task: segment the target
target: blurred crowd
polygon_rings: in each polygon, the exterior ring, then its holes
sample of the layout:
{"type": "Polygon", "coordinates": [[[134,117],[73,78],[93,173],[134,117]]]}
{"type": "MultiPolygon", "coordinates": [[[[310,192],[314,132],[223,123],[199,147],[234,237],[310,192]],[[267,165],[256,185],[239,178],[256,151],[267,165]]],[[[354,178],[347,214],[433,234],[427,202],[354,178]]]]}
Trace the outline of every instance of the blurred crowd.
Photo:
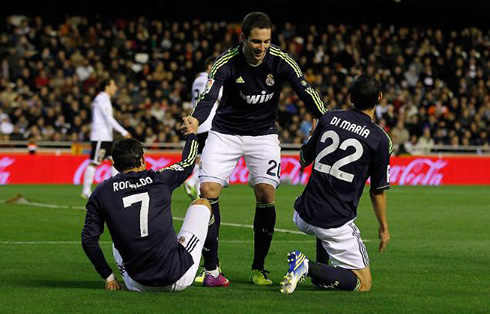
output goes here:
{"type": "MultiPolygon", "coordinates": [[[[47,22],[40,17],[11,16],[5,19],[0,36],[0,140],[63,141],[83,142],[89,140],[92,102],[97,93],[98,82],[103,78],[113,77],[120,89],[113,101],[115,117],[135,138],[150,146],[156,143],[179,143],[182,139],[179,130],[182,117],[191,113],[191,84],[196,75],[203,70],[206,57],[219,54],[238,43],[240,22],[211,22],[195,20],[182,22],[153,20],[143,17],[128,19],[68,16],[60,23],[47,22]]],[[[285,23],[274,26],[272,43],[277,45],[298,62],[306,78],[319,93],[329,109],[349,109],[348,88],[353,78],[363,72],[375,76],[382,84],[383,100],[376,108],[376,122],[391,136],[396,154],[432,152],[435,145],[441,144],[456,148],[475,145],[489,146],[490,97],[488,92],[490,87],[490,30],[471,27],[456,29],[421,28],[387,25],[299,25],[285,23]]],[[[312,119],[304,105],[287,84],[281,95],[277,125],[282,143],[301,144],[308,137],[312,119]]]]}

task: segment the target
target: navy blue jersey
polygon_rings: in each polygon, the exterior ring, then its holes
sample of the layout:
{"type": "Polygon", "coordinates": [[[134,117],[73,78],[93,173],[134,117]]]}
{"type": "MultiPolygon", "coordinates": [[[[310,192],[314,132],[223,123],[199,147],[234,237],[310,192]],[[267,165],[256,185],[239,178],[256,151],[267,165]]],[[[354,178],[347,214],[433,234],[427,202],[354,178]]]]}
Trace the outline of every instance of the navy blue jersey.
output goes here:
{"type": "Polygon", "coordinates": [[[275,123],[277,115],[280,94],[283,83],[288,81],[298,96],[316,117],[321,117],[326,111],[325,107],[318,94],[306,81],[297,63],[284,52],[274,45],[270,46],[262,62],[257,66],[253,66],[247,63],[242,51],[242,44],[223,53],[215,62],[209,74],[206,88],[197,101],[193,115],[201,124],[206,120],[219,94],[220,89],[223,85],[223,93],[211,129],[221,133],[237,135],[249,135],[253,136],[277,133],[275,123]]]}
{"type": "Polygon", "coordinates": [[[339,227],[357,216],[357,208],[366,180],[370,177],[371,191],[382,191],[389,188],[389,161],[392,150],[391,141],[387,134],[364,113],[356,110],[335,110],[327,113],[320,119],[314,133],[301,150],[301,158],[304,164],[309,164],[313,162],[312,173],[303,193],[295,202],[295,208],[302,219],[312,225],[323,228],[332,228],[339,227]]]}
{"type": "Polygon", "coordinates": [[[196,135],[189,135],[183,152],[182,161],[171,166],[157,171],[150,170],[122,173],[110,178],[99,184],[91,195],[86,206],[87,212],[82,234],[82,244],[85,252],[102,278],[107,278],[112,272],[103,255],[98,242],[106,223],[115,246],[123,259],[125,268],[131,278],[142,284],[152,286],[165,286],[175,282],[190,268],[193,263],[192,257],[178,241],[172,224],[171,203],[171,195],[173,190],[183,183],[193,170],[198,147],[196,135]]]}

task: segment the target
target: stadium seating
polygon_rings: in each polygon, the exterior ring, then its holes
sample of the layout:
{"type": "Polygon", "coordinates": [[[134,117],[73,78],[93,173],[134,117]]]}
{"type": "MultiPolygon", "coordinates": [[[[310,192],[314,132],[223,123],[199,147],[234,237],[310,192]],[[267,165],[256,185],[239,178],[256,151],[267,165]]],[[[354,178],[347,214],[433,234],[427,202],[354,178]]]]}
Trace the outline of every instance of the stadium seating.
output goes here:
{"type": "MultiPolygon", "coordinates": [[[[62,24],[55,24],[40,17],[9,16],[4,23],[8,26],[0,35],[0,140],[88,141],[90,126],[90,104],[97,92],[97,84],[103,77],[114,77],[121,90],[115,101],[116,117],[137,139],[149,145],[156,143],[179,143],[182,139],[179,130],[181,117],[190,113],[192,107],[190,86],[196,74],[202,70],[204,59],[238,43],[239,23],[157,21],[147,18],[102,20],[90,17],[68,16],[62,24]]],[[[488,124],[490,118],[489,67],[488,33],[478,28],[446,29],[375,25],[299,25],[285,23],[276,26],[272,42],[285,50],[298,62],[306,78],[318,91],[329,109],[349,107],[348,86],[354,76],[364,72],[374,75],[383,83],[384,100],[376,108],[377,122],[392,136],[396,153],[423,153],[431,150],[434,145],[443,144],[455,147],[473,145],[489,147],[488,124]]],[[[307,137],[312,117],[290,88],[284,88],[280,101],[278,127],[282,143],[301,144],[307,137]]]]}

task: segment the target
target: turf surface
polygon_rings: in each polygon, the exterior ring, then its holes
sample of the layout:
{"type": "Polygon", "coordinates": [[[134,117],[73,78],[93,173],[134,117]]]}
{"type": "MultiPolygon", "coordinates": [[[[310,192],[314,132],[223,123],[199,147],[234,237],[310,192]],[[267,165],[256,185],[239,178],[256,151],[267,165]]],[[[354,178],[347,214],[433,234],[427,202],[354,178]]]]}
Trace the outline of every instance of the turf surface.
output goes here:
{"type": "MultiPolygon", "coordinates": [[[[301,249],[308,257],[314,257],[314,238],[296,233],[276,232],[266,264],[275,285],[268,287],[255,287],[248,280],[252,258],[252,224],[255,205],[252,190],[245,186],[233,186],[223,191],[221,199],[222,219],[220,257],[224,272],[232,283],[228,288],[205,288],[195,285],[180,293],[166,294],[140,294],[126,291],[120,292],[104,291],[103,283],[82,251],[79,241],[84,218],[84,201],[79,198],[80,186],[46,185],[14,185],[0,187],[0,200],[5,200],[19,193],[32,202],[58,205],[64,208],[52,208],[21,204],[0,203],[0,312],[100,312],[245,313],[307,312],[312,313],[339,312],[362,313],[383,312],[387,313],[442,312],[490,312],[490,239],[488,232],[490,217],[490,186],[405,187],[395,186],[388,193],[389,222],[392,239],[386,252],[381,255],[377,252],[377,224],[366,193],[361,201],[357,224],[368,249],[373,277],[372,291],[365,293],[318,290],[312,287],[309,280],[299,286],[293,295],[280,295],[278,283],[287,270],[286,253],[294,249],[301,249]],[[225,223],[241,225],[231,226],[225,223]]],[[[277,202],[278,211],[276,228],[297,231],[292,221],[292,203],[303,187],[283,185],[278,191],[277,202]]],[[[183,217],[189,201],[180,187],[174,194],[173,214],[177,217],[183,217]]],[[[110,250],[110,236],[103,234],[101,245],[109,262],[115,269],[110,250]]],[[[175,221],[175,225],[178,229],[182,221],[175,221]]]]}

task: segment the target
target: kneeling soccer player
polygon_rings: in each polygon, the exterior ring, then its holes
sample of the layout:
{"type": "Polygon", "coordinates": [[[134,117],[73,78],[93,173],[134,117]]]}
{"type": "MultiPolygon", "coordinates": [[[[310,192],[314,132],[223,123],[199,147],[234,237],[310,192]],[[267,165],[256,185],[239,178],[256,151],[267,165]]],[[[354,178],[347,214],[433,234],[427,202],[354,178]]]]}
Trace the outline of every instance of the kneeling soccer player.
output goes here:
{"type": "Polygon", "coordinates": [[[351,290],[368,291],[371,287],[371,275],[368,255],[355,222],[358,204],[366,181],[370,176],[370,198],[379,224],[380,252],[385,249],[390,237],[386,215],[386,201],[385,190],[389,188],[389,163],[392,150],[391,140],[383,130],[373,122],[375,105],[382,97],[379,84],[374,78],[362,75],[353,82],[350,91],[350,98],[355,107],[350,110],[337,110],[326,113],[319,121],[309,141],[301,148],[301,165],[307,165],[313,162],[312,173],[304,192],[297,199],[294,206],[295,210],[293,220],[301,231],[317,237],[330,257],[331,265],[309,261],[303,253],[295,251],[288,254],[289,269],[281,285],[281,293],[293,293],[298,282],[306,275],[312,278],[312,282],[317,286],[351,290]]]}

